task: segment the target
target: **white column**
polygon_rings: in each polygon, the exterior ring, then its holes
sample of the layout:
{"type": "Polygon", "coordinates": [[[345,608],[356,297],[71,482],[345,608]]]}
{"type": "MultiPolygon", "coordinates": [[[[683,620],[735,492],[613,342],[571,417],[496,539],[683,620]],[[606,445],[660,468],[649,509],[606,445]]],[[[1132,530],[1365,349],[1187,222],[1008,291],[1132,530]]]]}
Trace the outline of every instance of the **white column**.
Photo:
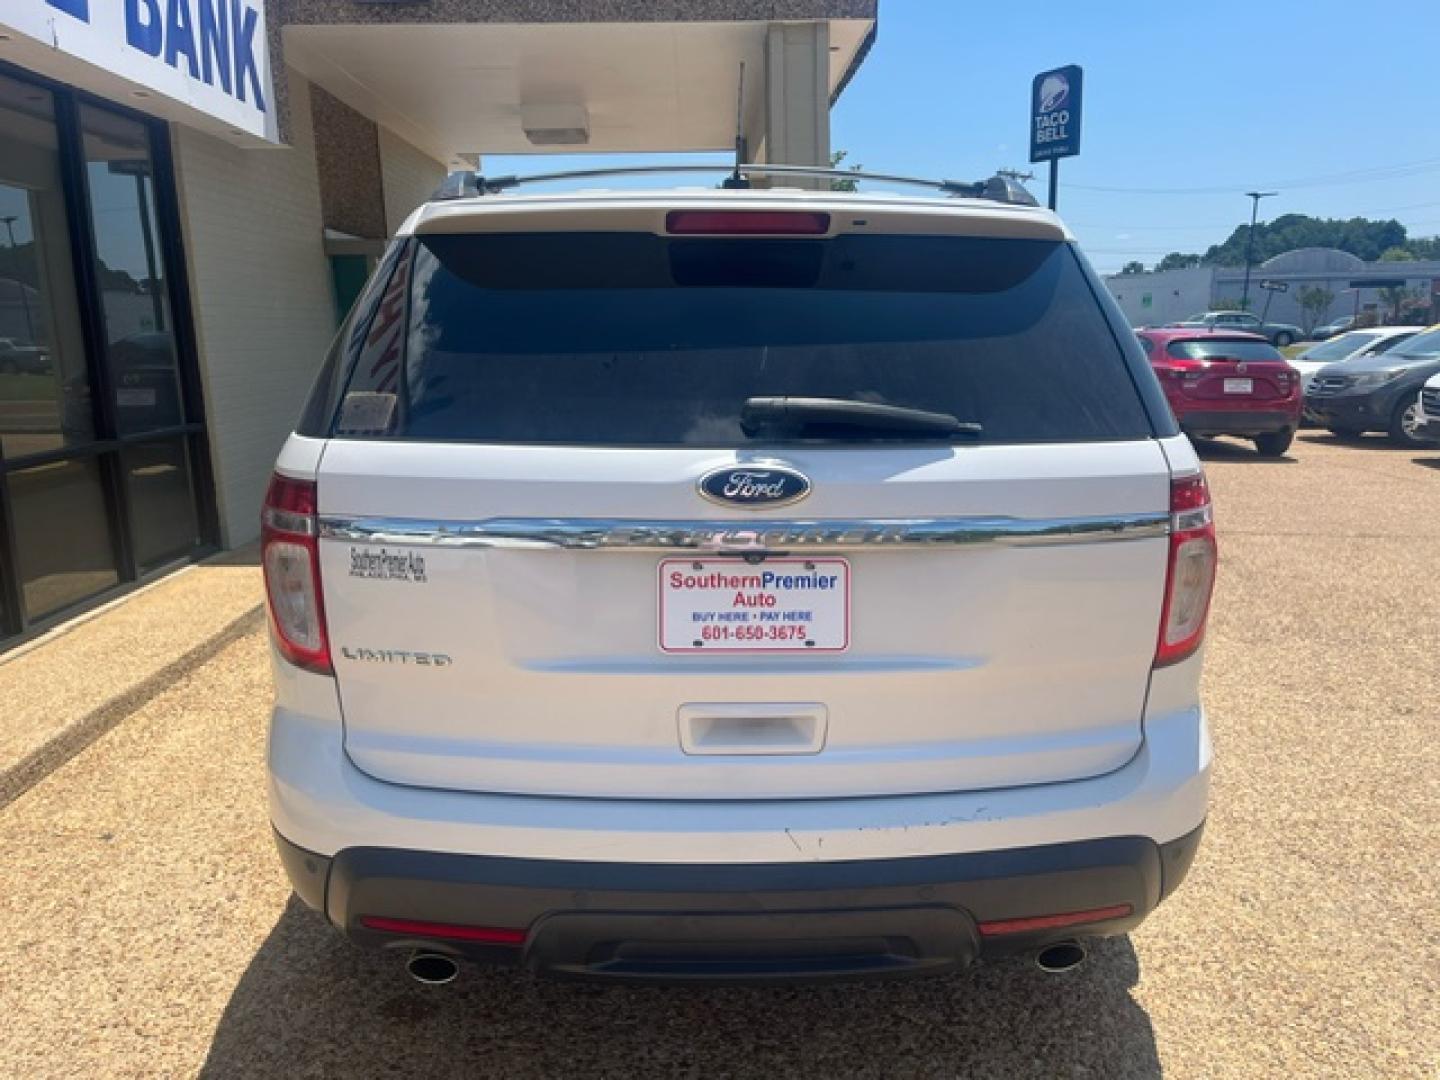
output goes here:
{"type": "MultiPolygon", "coordinates": [[[[757,159],[772,163],[828,166],[830,154],[829,119],[829,34],[826,22],[772,23],[767,32],[763,145],[751,145],[751,154],[757,159]]],[[[773,184],[825,189],[829,186],[825,179],[786,180],[773,180],[773,184]]]]}

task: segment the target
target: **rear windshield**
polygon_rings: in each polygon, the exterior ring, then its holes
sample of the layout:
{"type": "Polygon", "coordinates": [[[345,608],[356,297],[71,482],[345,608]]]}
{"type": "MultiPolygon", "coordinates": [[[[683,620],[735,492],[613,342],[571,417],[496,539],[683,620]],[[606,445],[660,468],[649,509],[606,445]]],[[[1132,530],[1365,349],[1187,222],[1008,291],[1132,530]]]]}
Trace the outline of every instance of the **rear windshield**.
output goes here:
{"type": "Polygon", "coordinates": [[[1203,360],[1218,359],[1228,359],[1251,362],[1256,361],[1284,361],[1283,357],[1275,347],[1263,341],[1241,339],[1173,340],[1166,349],[1171,358],[1203,360]]]}
{"type": "MultiPolygon", "coordinates": [[[[730,446],[755,441],[740,425],[747,399],[780,396],[830,398],[948,413],[968,425],[965,441],[1028,442],[1135,439],[1152,432],[1125,358],[1074,252],[1065,243],[1010,239],[844,235],[833,239],[670,238],[632,233],[431,235],[417,239],[413,261],[407,335],[399,364],[358,362],[336,418],[337,435],[509,443],[730,446]]],[[[764,436],[766,443],[897,438],[862,427],[764,436]]]]}

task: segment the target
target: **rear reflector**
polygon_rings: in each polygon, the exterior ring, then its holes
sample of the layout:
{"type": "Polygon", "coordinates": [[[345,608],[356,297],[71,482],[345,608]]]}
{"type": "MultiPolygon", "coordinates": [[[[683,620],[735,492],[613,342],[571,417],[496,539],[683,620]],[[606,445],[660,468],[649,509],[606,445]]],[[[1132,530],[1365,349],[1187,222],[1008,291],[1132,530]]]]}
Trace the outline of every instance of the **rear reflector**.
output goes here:
{"type": "Polygon", "coordinates": [[[793,211],[729,211],[723,210],[688,211],[679,210],[668,212],[666,220],[667,233],[684,235],[823,235],[829,231],[830,219],[829,213],[793,211]]]}
{"type": "Polygon", "coordinates": [[[981,936],[998,936],[1031,932],[1106,921],[1131,915],[1134,908],[1129,904],[1120,904],[1107,907],[1061,914],[981,922],[977,925],[981,936]]]}
{"type": "Polygon", "coordinates": [[[527,931],[523,929],[488,927],[441,923],[372,916],[364,916],[359,919],[360,925],[366,929],[387,933],[426,938],[467,941],[490,944],[507,945],[523,945],[527,936],[527,931]]]}

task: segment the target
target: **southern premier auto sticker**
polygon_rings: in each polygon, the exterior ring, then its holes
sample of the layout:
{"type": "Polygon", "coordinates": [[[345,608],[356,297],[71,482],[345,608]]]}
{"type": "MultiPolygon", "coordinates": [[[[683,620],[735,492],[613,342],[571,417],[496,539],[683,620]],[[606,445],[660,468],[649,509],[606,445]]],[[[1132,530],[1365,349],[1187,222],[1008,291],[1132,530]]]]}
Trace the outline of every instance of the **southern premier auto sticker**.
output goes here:
{"type": "Polygon", "coordinates": [[[404,581],[414,583],[423,583],[427,581],[424,556],[413,552],[392,552],[383,547],[376,551],[351,546],[349,576],[357,578],[377,580],[404,581]]]}

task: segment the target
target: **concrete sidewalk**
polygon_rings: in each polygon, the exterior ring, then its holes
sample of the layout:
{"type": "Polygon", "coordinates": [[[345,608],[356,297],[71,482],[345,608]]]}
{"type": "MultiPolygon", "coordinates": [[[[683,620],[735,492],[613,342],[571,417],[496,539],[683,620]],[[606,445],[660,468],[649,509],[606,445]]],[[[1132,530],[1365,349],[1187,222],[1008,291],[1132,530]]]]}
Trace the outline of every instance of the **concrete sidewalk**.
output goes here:
{"type": "Polygon", "coordinates": [[[0,806],[7,804],[114,725],[238,637],[262,624],[263,586],[256,544],[180,571],[67,624],[0,658],[0,806]]]}

